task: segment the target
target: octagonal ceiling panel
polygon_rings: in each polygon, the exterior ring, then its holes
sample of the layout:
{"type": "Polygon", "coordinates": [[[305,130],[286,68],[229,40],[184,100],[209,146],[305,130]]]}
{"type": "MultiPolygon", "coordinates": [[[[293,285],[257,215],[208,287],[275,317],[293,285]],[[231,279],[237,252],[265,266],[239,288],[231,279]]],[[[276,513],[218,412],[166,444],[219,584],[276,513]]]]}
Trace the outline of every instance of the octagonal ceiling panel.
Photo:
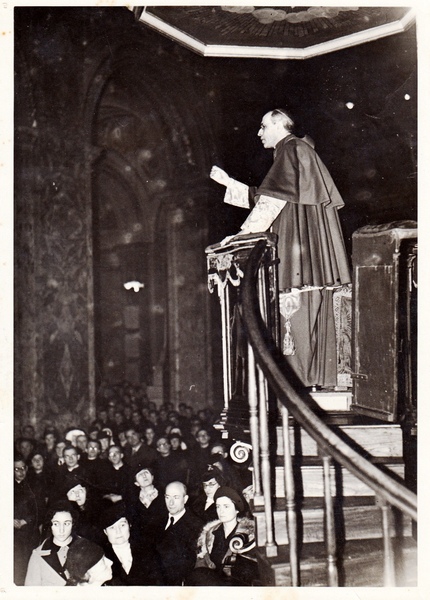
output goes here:
{"type": "Polygon", "coordinates": [[[286,59],[304,59],[359,44],[404,31],[415,21],[414,9],[398,7],[296,7],[210,6],[148,6],[131,8],[140,21],[204,56],[240,57],[286,59]]]}

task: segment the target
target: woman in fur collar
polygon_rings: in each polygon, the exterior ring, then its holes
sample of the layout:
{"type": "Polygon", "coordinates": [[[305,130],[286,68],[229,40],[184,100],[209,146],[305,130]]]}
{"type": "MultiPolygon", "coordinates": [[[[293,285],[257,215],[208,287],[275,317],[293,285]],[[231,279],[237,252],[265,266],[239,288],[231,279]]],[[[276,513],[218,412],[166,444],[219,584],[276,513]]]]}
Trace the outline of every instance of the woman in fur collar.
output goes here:
{"type": "Polygon", "coordinates": [[[210,522],[205,525],[198,539],[198,555],[195,569],[188,579],[184,584],[189,586],[250,585],[258,576],[258,572],[256,560],[251,550],[243,554],[237,554],[230,549],[230,542],[233,537],[239,536],[243,541],[244,546],[254,541],[254,521],[246,516],[247,508],[244,498],[233,489],[222,485],[216,492],[214,497],[218,519],[210,522]]]}

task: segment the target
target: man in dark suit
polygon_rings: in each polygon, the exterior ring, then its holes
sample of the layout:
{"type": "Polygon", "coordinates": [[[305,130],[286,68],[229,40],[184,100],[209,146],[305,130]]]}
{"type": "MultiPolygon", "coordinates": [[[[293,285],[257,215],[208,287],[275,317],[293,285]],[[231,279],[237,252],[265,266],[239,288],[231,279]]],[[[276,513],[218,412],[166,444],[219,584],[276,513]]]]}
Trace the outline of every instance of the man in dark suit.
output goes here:
{"type": "Polygon", "coordinates": [[[188,498],[186,486],[182,482],[176,481],[167,485],[165,492],[165,500],[168,513],[168,520],[163,534],[155,547],[155,565],[154,574],[158,585],[175,586],[181,586],[184,580],[194,568],[197,555],[197,539],[204,523],[190,510],[185,507],[188,498]]]}
{"type": "Polygon", "coordinates": [[[80,484],[87,479],[87,471],[79,462],[80,456],[76,448],[70,445],[65,448],[63,452],[64,464],[60,466],[56,474],[50,497],[50,502],[65,498],[69,489],[75,485],[80,484]]]}
{"type": "Polygon", "coordinates": [[[124,462],[128,465],[133,476],[136,473],[144,467],[151,466],[154,464],[157,458],[157,451],[153,448],[149,447],[142,439],[142,433],[132,426],[125,432],[127,443],[124,449],[124,462]]]}

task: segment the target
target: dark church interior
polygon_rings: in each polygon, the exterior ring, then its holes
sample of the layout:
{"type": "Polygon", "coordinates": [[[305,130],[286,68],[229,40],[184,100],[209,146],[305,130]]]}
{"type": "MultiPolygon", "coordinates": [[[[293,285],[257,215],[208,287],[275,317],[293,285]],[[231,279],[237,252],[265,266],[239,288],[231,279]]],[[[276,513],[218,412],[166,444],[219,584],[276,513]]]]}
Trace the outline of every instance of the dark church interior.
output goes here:
{"type": "MultiPolygon", "coordinates": [[[[116,396],[144,399],[145,412],[173,413],[170,429],[196,416],[213,441],[227,447],[229,468],[239,469],[243,488],[253,487],[247,502],[256,537],[248,550],[234,546],[231,573],[242,561],[255,567],[246,586],[417,586],[416,477],[417,419],[416,393],[417,261],[417,27],[405,9],[362,8],[293,21],[306,7],[280,7],[268,21],[214,7],[155,7],[146,23],[144,7],[25,7],[14,8],[14,438],[42,438],[50,428],[62,432],[89,431],[116,396]],[[275,266],[270,235],[223,248],[218,242],[238,231],[247,214],[243,209],[223,202],[225,190],[208,176],[214,164],[248,186],[259,186],[273,162],[273,153],[262,147],[258,134],[262,116],[279,106],[294,115],[296,136],[309,135],[345,202],[339,214],[353,286],[338,299],[344,313],[345,372],[331,389],[298,389],[293,380],[279,385],[252,320],[253,301],[232,288],[232,270],[220,264],[227,256],[248,281],[253,253],[266,244],[258,266],[266,279],[266,322],[278,328],[275,266]],[[152,23],[163,18],[176,29],[188,27],[193,44],[200,31],[208,37],[207,48],[223,45],[220,54],[205,55],[152,23]],[[359,38],[355,27],[388,27],[391,19],[404,24],[378,36],[359,38]],[[244,359],[241,335],[235,333],[237,313],[251,349],[244,359]],[[232,394],[231,378],[245,377],[241,393],[232,394]],[[253,48],[254,54],[229,51],[227,46],[253,48]],[[287,42],[294,58],[277,57],[287,42]],[[328,49],[299,54],[319,43],[328,49]],[[360,40],[335,46],[348,36],[360,40]]],[[[190,504],[198,497],[198,486],[188,478],[190,504]]],[[[162,578],[138,585],[179,585],[162,578]]],[[[181,433],[191,455],[195,444],[181,433]]],[[[201,585],[230,585],[224,571],[222,582],[201,585]]],[[[167,433],[159,428],[156,434],[161,440],[167,433]]]]}

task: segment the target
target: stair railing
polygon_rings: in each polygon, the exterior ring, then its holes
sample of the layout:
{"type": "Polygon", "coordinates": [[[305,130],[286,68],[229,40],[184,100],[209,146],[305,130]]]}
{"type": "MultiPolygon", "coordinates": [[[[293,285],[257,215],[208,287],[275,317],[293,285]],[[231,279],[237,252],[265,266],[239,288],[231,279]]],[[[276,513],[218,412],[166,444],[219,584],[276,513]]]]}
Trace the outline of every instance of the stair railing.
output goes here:
{"type": "MultiPolygon", "coordinates": [[[[382,531],[384,555],[384,586],[395,586],[394,556],[389,528],[391,508],[395,507],[413,520],[417,521],[417,499],[415,494],[375,466],[350,446],[316,414],[297,392],[285,376],[285,366],[281,369],[267,342],[267,331],[265,327],[265,314],[261,312],[261,302],[258,295],[261,259],[267,242],[259,240],[250,254],[246,267],[241,289],[241,312],[250,348],[249,353],[252,358],[249,362],[249,394],[252,398],[255,412],[256,397],[260,399],[260,412],[258,417],[260,424],[259,437],[254,432],[251,442],[255,453],[255,445],[260,448],[261,463],[267,460],[266,440],[268,435],[266,412],[267,396],[267,382],[276,395],[280,404],[284,437],[285,485],[291,573],[291,585],[300,585],[299,562],[297,547],[297,509],[295,502],[294,481],[292,471],[289,435],[289,414],[316,441],[323,464],[325,532],[327,555],[328,586],[338,586],[337,555],[335,529],[335,516],[333,505],[331,465],[334,459],[374,491],[382,512],[382,531]],[[257,378],[251,373],[256,363],[257,378]]],[[[273,538],[273,520],[266,507],[266,550],[268,556],[272,555],[276,544],[273,538]]],[[[271,507],[271,495],[267,479],[267,469],[262,468],[264,503],[271,507]]],[[[253,480],[259,480],[260,474],[255,472],[253,480]]]]}

